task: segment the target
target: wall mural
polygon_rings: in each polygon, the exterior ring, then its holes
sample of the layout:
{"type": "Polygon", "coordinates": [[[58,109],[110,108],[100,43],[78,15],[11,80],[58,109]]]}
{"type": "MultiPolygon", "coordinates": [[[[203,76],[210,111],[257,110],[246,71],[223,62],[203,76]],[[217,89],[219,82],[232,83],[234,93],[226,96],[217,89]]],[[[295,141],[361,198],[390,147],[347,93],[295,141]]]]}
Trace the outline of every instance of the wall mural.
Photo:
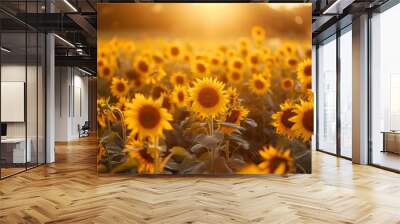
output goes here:
{"type": "Polygon", "coordinates": [[[311,52],[311,4],[275,4],[259,3],[245,4],[213,3],[209,4],[199,3],[174,4],[154,3],[128,4],[98,4],[98,98],[97,102],[99,150],[97,158],[99,174],[167,174],[171,175],[206,174],[270,174],[311,173],[311,154],[310,145],[313,132],[313,106],[311,52]]]}

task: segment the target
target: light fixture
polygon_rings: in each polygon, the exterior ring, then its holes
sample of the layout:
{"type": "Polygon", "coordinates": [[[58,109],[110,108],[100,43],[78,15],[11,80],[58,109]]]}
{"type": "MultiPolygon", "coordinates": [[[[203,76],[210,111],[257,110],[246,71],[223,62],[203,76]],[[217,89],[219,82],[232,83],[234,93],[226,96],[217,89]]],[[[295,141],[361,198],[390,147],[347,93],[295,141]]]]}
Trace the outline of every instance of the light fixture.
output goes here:
{"type": "Polygon", "coordinates": [[[78,70],[90,76],[94,75],[93,74],[85,70],[78,67],[78,70]]]}
{"type": "Polygon", "coordinates": [[[7,53],[10,53],[12,51],[6,48],[2,47],[0,48],[2,52],[3,51],[7,53]]]}
{"type": "Polygon", "coordinates": [[[78,12],[78,10],[67,0],[63,0],[65,4],[69,6],[74,12],[78,12]]]}
{"type": "Polygon", "coordinates": [[[66,44],[73,48],[75,48],[75,45],[65,39],[60,36],[56,34],[53,35],[58,38],[58,39],[62,41],[66,44]]]}

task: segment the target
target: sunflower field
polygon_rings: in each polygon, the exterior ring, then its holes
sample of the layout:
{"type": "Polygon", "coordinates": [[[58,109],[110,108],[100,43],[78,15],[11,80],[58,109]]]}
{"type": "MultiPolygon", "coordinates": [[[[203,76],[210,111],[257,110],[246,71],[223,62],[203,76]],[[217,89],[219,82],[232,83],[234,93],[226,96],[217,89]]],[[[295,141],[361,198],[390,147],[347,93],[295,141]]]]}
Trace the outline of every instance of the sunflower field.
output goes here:
{"type": "Polygon", "coordinates": [[[97,157],[99,173],[147,174],[167,174],[176,175],[199,174],[268,174],[311,173],[311,157],[310,144],[313,131],[313,94],[311,90],[311,42],[289,40],[269,41],[264,27],[255,26],[248,31],[248,35],[231,41],[218,42],[181,39],[164,39],[160,37],[141,39],[112,38],[98,40],[98,98],[97,103],[99,150],[97,157]]]}

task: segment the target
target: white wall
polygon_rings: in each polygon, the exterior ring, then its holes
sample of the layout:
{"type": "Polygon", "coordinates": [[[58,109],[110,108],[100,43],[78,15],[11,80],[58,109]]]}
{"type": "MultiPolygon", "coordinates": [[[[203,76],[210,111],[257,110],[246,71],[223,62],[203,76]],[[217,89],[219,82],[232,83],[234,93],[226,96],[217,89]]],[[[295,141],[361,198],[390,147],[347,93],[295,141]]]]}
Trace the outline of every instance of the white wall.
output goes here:
{"type": "Polygon", "coordinates": [[[83,125],[85,121],[88,121],[88,78],[77,69],[69,67],[56,67],[56,80],[55,87],[56,85],[55,98],[55,141],[67,141],[79,138],[78,125],[83,125]]]}

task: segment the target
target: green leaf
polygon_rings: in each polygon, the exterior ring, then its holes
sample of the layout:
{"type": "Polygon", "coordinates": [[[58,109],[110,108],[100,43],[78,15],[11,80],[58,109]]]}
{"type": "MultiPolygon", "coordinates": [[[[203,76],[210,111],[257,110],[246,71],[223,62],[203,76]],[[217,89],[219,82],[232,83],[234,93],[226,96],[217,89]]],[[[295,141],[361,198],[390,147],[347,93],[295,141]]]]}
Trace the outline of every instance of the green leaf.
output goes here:
{"type": "Polygon", "coordinates": [[[201,144],[196,144],[189,150],[195,153],[196,153],[201,149],[205,147],[201,144]]]}
{"type": "Polygon", "coordinates": [[[218,144],[219,142],[223,140],[223,134],[218,132],[217,132],[212,136],[211,136],[203,134],[199,135],[195,138],[195,142],[199,143],[200,144],[206,148],[211,149],[215,148],[218,144]]]}
{"type": "Polygon", "coordinates": [[[221,123],[220,124],[220,125],[236,129],[244,131],[245,130],[247,130],[239,125],[233,123],[227,122],[223,122],[221,123]]]}
{"type": "Polygon", "coordinates": [[[254,128],[258,126],[258,125],[254,120],[250,118],[246,118],[244,121],[245,123],[249,125],[249,126],[254,128]]]}

